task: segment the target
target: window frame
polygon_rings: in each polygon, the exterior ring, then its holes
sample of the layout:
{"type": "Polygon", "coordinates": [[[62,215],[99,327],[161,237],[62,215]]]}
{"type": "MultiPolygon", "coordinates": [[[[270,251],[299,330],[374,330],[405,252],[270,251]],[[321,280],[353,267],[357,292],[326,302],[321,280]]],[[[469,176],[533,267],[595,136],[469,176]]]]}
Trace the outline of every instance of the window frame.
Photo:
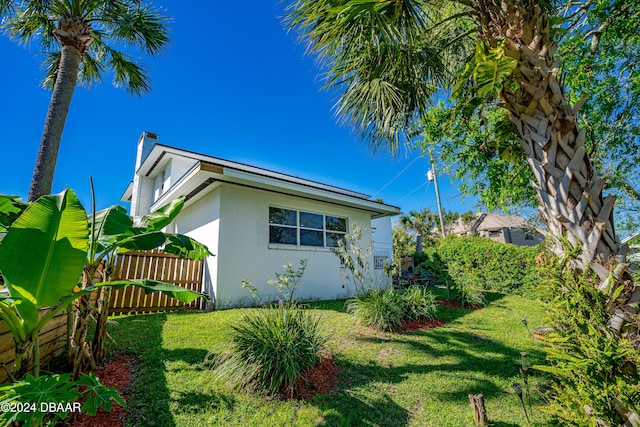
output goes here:
{"type": "MultiPolygon", "coordinates": [[[[275,205],[269,205],[268,217],[269,237],[269,248],[276,248],[281,246],[289,248],[312,249],[331,249],[338,246],[327,246],[328,238],[327,234],[339,235],[344,236],[348,233],[348,217],[331,214],[321,213],[316,211],[312,211],[292,208],[275,205]],[[296,229],[296,244],[271,241],[272,235],[271,227],[278,227],[292,229],[296,229]],[[275,223],[271,221],[272,209],[277,209],[295,212],[295,225],[275,223]],[[302,244],[302,236],[304,231],[311,232],[322,232],[322,245],[312,245],[302,244]],[[312,225],[308,226],[303,226],[301,217],[303,214],[314,215],[319,215],[322,219],[322,228],[318,228],[312,225]],[[327,218],[332,218],[344,221],[344,231],[337,230],[327,227],[327,218]]],[[[331,240],[336,240],[333,236],[331,240]]]]}

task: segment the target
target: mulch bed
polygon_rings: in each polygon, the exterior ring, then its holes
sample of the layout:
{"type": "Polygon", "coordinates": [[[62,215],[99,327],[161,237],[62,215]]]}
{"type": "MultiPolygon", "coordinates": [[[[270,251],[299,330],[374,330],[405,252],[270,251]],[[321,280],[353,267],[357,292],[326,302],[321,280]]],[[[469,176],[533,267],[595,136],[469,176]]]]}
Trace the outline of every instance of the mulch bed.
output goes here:
{"type": "Polygon", "coordinates": [[[415,320],[403,321],[402,326],[396,331],[401,333],[405,332],[412,332],[431,329],[443,326],[445,322],[439,319],[413,319],[415,320]]]}
{"type": "Polygon", "coordinates": [[[463,306],[458,303],[458,302],[451,300],[436,300],[436,303],[439,305],[452,308],[464,309],[473,310],[479,310],[485,308],[482,306],[463,306]]]}
{"type": "MultiPolygon", "coordinates": [[[[117,388],[126,400],[126,394],[131,378],[131,374],[137,369],[137,362],[135,358],[127,355],[119,355],[105,363],[104,368],[94,371],[94,374],[107,386],[117,388]]],[[[103,408],[98,409],[96,416],[92,417],[85,413],[76,414],[74,419],[70,426],[73,427],[120,427],[124,426],[124,409],[119,405],[114,403],[110,412],[106,412],[103,408]]]]}
{"type": "Polygon", "coordinates": [[[330,355],[322,355],[315,366],[302,378],[297,381],[294,390],[293,399],[306,399],[318,394],[329,394],[334,390],[338,380],[338,367],[330,355]]]}

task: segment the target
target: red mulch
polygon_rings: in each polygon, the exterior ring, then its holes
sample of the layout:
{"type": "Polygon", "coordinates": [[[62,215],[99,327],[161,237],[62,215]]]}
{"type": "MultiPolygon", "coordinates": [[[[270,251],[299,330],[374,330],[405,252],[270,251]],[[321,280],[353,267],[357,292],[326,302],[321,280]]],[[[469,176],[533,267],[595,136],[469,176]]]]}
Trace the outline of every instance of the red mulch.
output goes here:
{"type": "Polygon", "coordinates": [[[423,330],[426,330],[443,326],[445,322],[439,319],[413,319],[415,320],[403,321],[402,325],[397,332],[411,332],[423,330]]]}
{"type": "Polygon", "coordinates": [[[297,381],[294,388],[293,399],[306,399],[317,394],[328,394],[333,391],[338,379],[338,367],[330,355],[321,355],[314,368],[308,371],[305,376],[297,381]]]}
{"type": "MultiPolygon", "coordinates": [[[[115,387],[122,393],[127,389],[131,378],[131,374],[136,368],[136,361],[133,357],[125,355],[119,355],[104,364],[106,365],[101,369],[94,371],[94,373],[106,386],[115,387]]],[[[92,417],[85,413],[76,414],[74,421],[69,425],[72,427],[122,427],[124,424],[124,408],[114,402],[110,412],[106,412],[103,408],[98,409],[96,416],[92,417]]]]}
{"type": "Polygon", "coordinates": [[[458,302],[450,300],[436,300],[436,303],[442,306],[444,306],[452,308],[459,308],[471,310],[479,310],[485,308],[482,306],[461,306],[458,302]]]}

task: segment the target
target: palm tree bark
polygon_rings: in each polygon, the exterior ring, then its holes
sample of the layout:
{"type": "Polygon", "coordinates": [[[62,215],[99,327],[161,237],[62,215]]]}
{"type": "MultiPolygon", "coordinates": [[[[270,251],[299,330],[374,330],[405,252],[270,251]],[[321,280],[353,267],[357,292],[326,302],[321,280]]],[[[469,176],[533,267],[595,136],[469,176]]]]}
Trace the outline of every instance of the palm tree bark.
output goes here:
{"type": "Polygon", "coordinates": [[[640,300],[640,289],[631,278],[626,260],[626,247],[620,244],[615,232],[613,217],[614,195],[603,196],[603,180],[599,178],[589,159],[585,144],[585,131],[577,126],[578,110],[587,99],[582,99],[571,109],[559,78],[558,61],[553,57],[557,47],[550,35],[551,28],[547,16],[536,1],[526,0],[511,2],[496,0],[475,0],[474,5],[474,17],[480,26],[482,39],[491,47],[496,47],[501,40],[505,40],[505,54],[519,61],[513,75],[519,87],[513,89],[505,88],[501,94],[501,103],[510,113],[510,118],[515,127],[518,139],[536,179],[533,185],[538,197],[551,234],[558,238],[554,250],[559,254],[566,250],[560,238],[566,234],[569,244],[582,248],[574,267],[580,271],[591,269],[599,278],[599,289],[610,294],[622,284],[625,290],[612,302],[611,314],[608,322],[610,329],[620,336],[628,338],[639,349],[638,329],[633,322],[636,311],[633,305],[640,300]]]}
{"type": "Polygon", "coordinates": [[[71,44],[63,44],[59,69],[47,114],[44,128],[28,198],[29,201],[34,201],[44,195],[51,193],[54,173],[61,139],[64,126],[73,94],[82,57],[81,51],[75,46],[71,44]]]}

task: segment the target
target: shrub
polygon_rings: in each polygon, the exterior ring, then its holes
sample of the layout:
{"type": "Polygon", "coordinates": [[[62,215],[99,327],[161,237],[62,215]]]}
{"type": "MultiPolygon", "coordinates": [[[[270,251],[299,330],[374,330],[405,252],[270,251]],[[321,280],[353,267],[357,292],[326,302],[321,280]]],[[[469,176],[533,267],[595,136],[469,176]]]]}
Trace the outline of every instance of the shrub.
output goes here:
{"type": "Polygon", "coordinates": [[[538,274],[538,268],[535,258],[542,250],[541,246],[526,247],[496,242],[487,238],[449,236],[441,240],[437,247],[428,249],[422,254],[415,254],[415,263],[418,269],[437,276],[438,283],[449,283],[454,287],[464,281],[476,288],[528,296],[532,296],[539,281],[538,274]],[[465,276],[460,276],[461,271],[465,276]]]}
{"type": "Polygon", "coordinates": [[[36,378],[30,374],[26,375],[24,379],[8,384],[0,385],[0,405],[3,409],[0,413],[0,424],[4,426],[15,425],[37,426],[42,425],[57,425],[67,419],[70,412],[78,412],[78,408],[94,417],[101,406],[106,412],[110,412],[115,403],[126,408],[126,403],[116,388],[104,386],[94,374],[82,374],[78,380],[72,380],[70,373],[40,376],[36,378]],[[53,410],[41,410],[44,408],[56,408],[53,410]],[[80,399],[84,399],[84,403],[80,403],[80,399]]]}
{"type": "Polygon", "coordinates": [[[462,307],[481,306],[485,306],[486,302],[484,292],[478,288],[474,278],[474,273],[460,263],[454,262],[449,263],[449,270],[452,276],[457,279],[453,282],[453,287],[455,292],[456,300],[462,307]]]}
{"type": "Polygon", "coordinates": [[[417,288],[413,287],[406,290],[401,294],[403,313],[403,320],[426,319],[430,319],[434,318],[437,310],[437,305],[435,301],[435,295],[423,288],[417,288]]]}
{"type": "Polygon", "coordinates": [[[350,299],[346,303],[347,312],[352,313],[366,325],[378,329],[389,331],[394,331],[400,327],[403,319],[404,309],[403,299],[391,288],[384,290],[375,289],[367,291],[360,295],[350,299]]]}
{"type": "MultiPolygon", "coordinates": [[[[548,340],[547,359],[551,365],[534,367],[552,374],[552,393],[546,410],[564,421],[565,425],[585,426],[590,425],[622,425],[623,421],[616,409],[623,408],[640,414],[640,354],[628,340],[615,337],[607,325],[606,315],[611,309],[608,295],[596,289],[597,279],[592,272],[577,276],[567,259],[563,261],[555,261],[550,268],[545,269],[541,291],[547,307],[548,323],[555,326],[548,340]]],[[[636,327],[640,327],[636,319],[636,327]]]]}
{"type": "Polygon", "coordinates": [[[292,396],[296,382],[317,363],[325,339],[321,333],[319,318],[302,309],[297,304],[293,303],[262,308],[245,315],[238,325],[232,326],[231,346],[228,352],[214,357],[212,363],[216,368],[218,378],[227,382],[232,386],[270,395],[281,394],[292,396]]]}

